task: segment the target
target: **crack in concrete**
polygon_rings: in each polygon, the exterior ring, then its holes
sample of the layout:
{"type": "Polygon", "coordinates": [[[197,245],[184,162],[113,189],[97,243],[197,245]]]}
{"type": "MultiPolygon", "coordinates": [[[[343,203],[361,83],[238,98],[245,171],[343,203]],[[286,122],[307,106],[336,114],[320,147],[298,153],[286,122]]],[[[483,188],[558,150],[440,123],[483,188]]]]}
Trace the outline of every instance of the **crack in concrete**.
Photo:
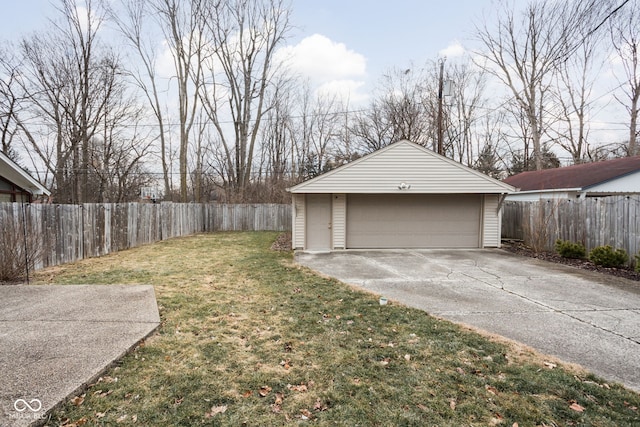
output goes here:
{"type": "MultiPolygon", "coordinates": [[[[493,288],[502,290],[504,292],[522,299],[526,301],[545,308],[551,311],[568,317],[581,323],[611,334],[637,344],[640,344],[639,341],[618,332],[579,318],[570,314],[570,312],[587,312],[612,311],[607,309],[597,310],[599,309],[585,310],[558,309],[526,296],[504,288],[504,284],[499,277],[479,267],[479,269],[485,273],[493,276],[501,283],[500,287],[481,279],[477,278],[465,273],[460,273],[463,275],[493,288]]],[[[616,309],[619,311],[632,311],[636,309],[616,309]]],[[[527,280],[532,280],[532,277],[527,277],[527,280]]]]}

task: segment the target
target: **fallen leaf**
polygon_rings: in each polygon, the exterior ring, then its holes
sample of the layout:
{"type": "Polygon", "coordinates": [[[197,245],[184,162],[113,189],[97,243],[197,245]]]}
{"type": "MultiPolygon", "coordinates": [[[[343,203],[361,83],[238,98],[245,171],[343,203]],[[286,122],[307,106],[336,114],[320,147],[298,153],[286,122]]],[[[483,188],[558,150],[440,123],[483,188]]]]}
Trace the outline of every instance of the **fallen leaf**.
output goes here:
{"type": "Polygon", "coordinates": [[[456,407],[456,402],[455,400],[451,400],[449,406],[450,404],[450,408],[455,411],[456,407]]]}
{"type": "Polygon", "coordinates": [[[417,404],[417,407],[422,410],[424,411],[428,411],[428,408],[424,405],[421,404],[417,404]]]}
{"type": "Polygon", "coordinates": [[[515,421],[512,425],[512,427],[519,427],[518,423],[516,422],[515,421]]]}
{"type": "Polygon", "coordinates": [[[318,397],[314,405],[313,409],[317,411],[324,411],[328,409],[326,405],[324,405],[320,399],[318,397]]]}
{"type": "Polygon", "coordinates": [[[290,384],[286,386],[288,389],[299,392],[307,392],[308,390],[307,386],[303,384],[297,385],[290,385],[290,384]]]}
{"type": "Polygon", "coordinates": [[[386,358],[384,359],[380,362],[383,366],[387,366],[390,362],[391,359],[390,358],[386,358]]]}
{"type": "Polygon", "coordinates": [[[86,394],[82,394],[82,395],[74,397],[71,401],[75,406],[79,406],[83,404],[86,394]]]}
{"type": "Polygon", "coordinates": [[[224,413],[227,409],[227,405],[224,405],[220,406],[212,406],[210,411],[205,413],[205,418],[210,418],[218,414],[224,413]]]}
{"type": "Polygon", "coordinates": [[[289,358],[280,362],[280,364],[283,368],[287,370],[291,367],[289,358]]]}
{"type": "Polygon", "coordinates": [[[248,390],[244,392],[242,396],[245,398],[247,398],[251,396],[252,395],[252,391],[250,390],[248,390]]]}
{"type": "Polygon", "coordinates": [[[305,420],[311,419],[313,416],[313,415],[310,411],[306,409],[302,409],[301,411],[300,409],[302,419],[305,420]]]}
{"type": "Polygon", "coordinates": [[[128,417],[128,415],[126,414],[121,416],[116,420],[117,423],[121,423],[125,422],[128,417]]]}
{"type": "Polygon", "coordinates": [[[404,359],[408,361],[412,360],[411,359],[411,356],[409,354],[405,354],[404,359]]]}
{"type": "Polygon", "coordinates": [[[100,419],[106,416],[106,413],[104,412],[96,412],[95,415],[96,418],[99,419],[100,419]]]}
{"type": "Polygon", "coordinates": [[[275,413],[280,413],[281,411],[281,406],[276,404],[272,405],[272,412],[275,413]]]}
{"type": "Polygon", "coordinates": [[[133,423],[137,422],[137,416],[135,413],[132,417],[132,421],[133,423]]]}
{"type": "Polygon", "coordinates": [[[492,417],[489,421],[489,425],[494,426],[496,426],[502,423],[504,421],[501,419],[496,417],[492,417]]]}
{"type": "Polygon", "coordinates": [[[276,393],[275,402],[276,405],[281,405],[283,403],[284,395],[281,393],[276,393]]]}
{"type": "Polygon", "coordinates": [[[583,412],[585,408],[580,405],[576,402],[574,402],[568,407],[571,409],[577,412],[583,412]]]}
{"type": "Polygon", "coordinates": [[[259,391],[259,395],[262,397],[266,397],[271,391],[273,389],[269,386],[265,385],[266,386],[262,386],[259,391]]]}
{"type": "Polygon", "coordinates": [[[465,375],[465,372],[462,368],[458,367],[457,369],[456,367],[456,371],[461,375],[465,375]]]}
{"type": "Polygon", "coordinates": [[[555,364],[550,362],[546,362],[545,360],[544,364],[547,368],[552,369],[556,368],[558,366],[555,364]]]}
{"type": "Polygon", "coordinates": [[[184,401],[184,397],[180,397],[182,398],[175,398],[173,403],[175,404],[173,405],[179,405],[184,401]]]}
{"type": "Polygon", "coordinates": [[[485,385],[485,389],[490,393],[494,395],[496,395],[498,394],[498,390],[494,387],[489,385],[485,385]]]}

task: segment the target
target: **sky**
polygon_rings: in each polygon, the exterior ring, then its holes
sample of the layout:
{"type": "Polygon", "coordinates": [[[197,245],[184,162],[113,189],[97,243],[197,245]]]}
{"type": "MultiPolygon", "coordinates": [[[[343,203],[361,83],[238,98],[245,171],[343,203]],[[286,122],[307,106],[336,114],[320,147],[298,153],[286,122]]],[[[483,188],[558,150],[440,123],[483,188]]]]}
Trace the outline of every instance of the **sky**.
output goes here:
{"type": "MultiPolygon", "coordinates": [[[[287,50],[296,54],[298,71],[307,73],[312,81],[327,85],[341,85],[354,91],[356,96],[366,97],[383,73],[394,67],[407,68],[413,63],[423,65],[427,59],[434,60],[445,54],[449,56],[459,53],[462,45],[470,41],[474,21],[481,18],[483,10],[489,10],[492,0],[457,0],[453,2],[441,1],[409,0],[384,1],[374,0],[292,0],[291,30],[287,44],[287,50]]],[[[0,17],[0,40],[16,40],[34,30],[46,28],[48,18],[56,14],[50,0],[22,0],[6,2],[0,17]]]]}
{"type": "MultiPolygon", "coordinates": [[[[442,57],[453,58],[464,53],[465,48],[474,47],[473,34],[474,26],[495,16],[495,0],[465,0],[445,1],[421,0],[290,0],[292,5],[291,23],[293,27],[282,53],[293,57],[294,71],[309,78],[313,86],[348,95],[351,106],[363,105],[367,102],[384,73],[394,68],[405,70],[442,57]]],[[[6,0],[0,18],[0,40],[16,40],[34,30],[46,28],[48,18],[56,15],[50,0],[6,0]]],[[[602,104],[606,122],[620,121],[620,107],[611,102],[612,94],[598,100],[602,104]],[[606,109],[616,110],[610,113],[606,109]]],[[[599,140],[612,140],[623,134],[616,129],[620,127],[617,123],[615,132],[602,131],[599,140]]],[[[610,78],[599,90],[606,94],[613,84],[610,78]]],[[[594,126],[612,128],[610,124],[604,122],[600,125],[594,122],[594,126]]],[[[528,0],[511,0],[517,5],[524,5],[528,0]]]]}

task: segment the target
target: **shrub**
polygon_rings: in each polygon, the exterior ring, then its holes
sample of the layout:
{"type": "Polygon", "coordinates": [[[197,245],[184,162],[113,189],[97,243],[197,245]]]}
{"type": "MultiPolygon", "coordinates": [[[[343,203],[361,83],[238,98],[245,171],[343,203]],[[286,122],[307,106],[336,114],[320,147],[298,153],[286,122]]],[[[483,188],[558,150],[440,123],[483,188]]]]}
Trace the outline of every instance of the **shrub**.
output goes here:
{"type": "Polygon", "coordinates": [[[584,246],[580,243],[574,243],[569,241],[565,241],[558,239],[555,243],[555,249],[558,254],[565,258],[575,258],[580,259],[585,258],[586,254],[586,250],[584,246]]]}
{"type": "Polygon", "coordinates": [[[25,245],[25,240],[24,231],[20,225],[9,221],[0,222],[0,265],[0,285],[8,283],[20,282],[25,279],[27,275],[27,271],[34,269],[35,260],[40,257],[42,250],[41,239],[31,233],[27,236],[25,245]]]}
{"type": "Polygon", "coordinates": [[[609,245],[596,247],[589,253],[589,258],[594,264],[606,267],[619,267],[625,264],[628,260],[628,255],[624,249],[614,249],[609,245]]]}
{"type": "Polygon", "coordinates": [[[639,254],[635,255],[635,260],[636,258],[635,265],[635,270],[636,272],[640,272],[640,252],[639,254]]]}

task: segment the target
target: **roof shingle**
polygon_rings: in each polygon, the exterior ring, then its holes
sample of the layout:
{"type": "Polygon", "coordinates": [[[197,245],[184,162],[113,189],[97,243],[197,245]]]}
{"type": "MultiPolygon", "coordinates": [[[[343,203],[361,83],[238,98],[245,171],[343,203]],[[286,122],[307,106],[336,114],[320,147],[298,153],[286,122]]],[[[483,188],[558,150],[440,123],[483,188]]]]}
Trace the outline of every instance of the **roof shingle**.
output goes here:
{"type": "Polygon", "coordinates": [[[635,156],[597,162],[581,164],[559,168],[525,172],[506,178],[503,182],[518,188],[523,191],[577,188],[584,189],[640,170],[640,156],[635,156]]]}

